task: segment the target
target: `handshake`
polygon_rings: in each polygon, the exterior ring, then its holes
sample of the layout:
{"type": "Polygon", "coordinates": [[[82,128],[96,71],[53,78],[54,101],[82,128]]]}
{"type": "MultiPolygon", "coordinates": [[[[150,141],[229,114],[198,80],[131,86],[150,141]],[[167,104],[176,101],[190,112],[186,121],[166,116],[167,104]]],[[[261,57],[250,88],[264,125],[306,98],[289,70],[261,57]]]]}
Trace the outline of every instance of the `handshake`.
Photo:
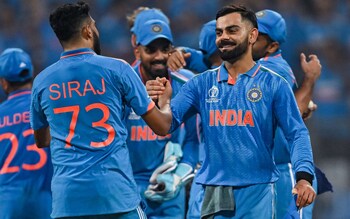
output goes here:
{"type": "Polygon", "coordinates": [[[147,189],[144,193],[145,197],[150,200],[160,202],[169,200],[175,197],[181,189],[183,185],[185,185],[194,177],[193,168],[189,164],[183,163],[178,163],[181,159],[183,155],[181,145],[176,143],[168,142],[165,147],[164,158],[163,162],[152,174],[149,180],[150,184],[147,189]]]}

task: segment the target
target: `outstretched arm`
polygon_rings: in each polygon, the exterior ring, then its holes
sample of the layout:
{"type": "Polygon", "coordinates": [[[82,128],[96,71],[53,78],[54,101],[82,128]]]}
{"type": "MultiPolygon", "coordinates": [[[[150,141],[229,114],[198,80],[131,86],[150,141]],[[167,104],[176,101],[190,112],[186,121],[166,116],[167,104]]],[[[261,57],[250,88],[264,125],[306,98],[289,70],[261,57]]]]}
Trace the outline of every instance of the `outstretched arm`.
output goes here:
{"type": "Polygon", "coordinates": [[[167,135],[171,125],[172,119],[172,113],[170,107],[170,101],[172,94],[172,89],[169,81],[164,78],[157,78],[157,80],[153,82],[153,86],[157,87],[163,90],[163,94],[157,94],[158,98],[158,107],[152,107],[154,108],[143,115],[142,116],[142,117],[149,127],[158,135],[164,136],[167,135]]]}

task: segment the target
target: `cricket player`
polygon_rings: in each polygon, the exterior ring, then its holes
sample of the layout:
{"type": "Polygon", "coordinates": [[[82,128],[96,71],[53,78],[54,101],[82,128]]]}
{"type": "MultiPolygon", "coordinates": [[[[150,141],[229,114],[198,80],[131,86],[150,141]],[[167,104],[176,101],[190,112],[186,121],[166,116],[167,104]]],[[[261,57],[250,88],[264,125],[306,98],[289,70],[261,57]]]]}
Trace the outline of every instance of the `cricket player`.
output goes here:
{"type": "Polygon", "coordinates": [[[37,147],[34,142],[33,130],[30,128],[29,115],[33,70],[33,66],[29,55],[21,49],[17,48],[7,48],[0,56],[0,83],[4,90],[8,95],[7,99],[0,104],[0,208],[0,219],[7,219],[25,218],[34,219],[46,219],[50,218],[51,208],[51,195],[50,186],[52,175],[52,168],[49,148],[42,149],[37,147]]]}
{"type": "Polygon", "coordinates": [[[5,99],[6,101],[7,96],[6,98],[6,94],[4,90],[2,90],[4,89],[0,87],[0,103],[4,101],[5,99]]]}
{"type": "Polygon", "coordinates": [[[215,218],[274,218],[274,183],[278,178],[278,171],[274,163],[272,151],[275,130],[277,126],[281,127],[288,142],[293,167],[296,172],[296,184],[293,190],[297,197],[296,204],[299,208],[306,206],[312,203],[315,197],[315,192],[311,186],[314,174],[313,158],[308,132],[300,115],[293,93],[285,79],[264,67],[259,63],[254,63],[252,55],[252,48],[258,36],[257,23],[255,13],[243,7],[232,5],[223,7],[216,15],[216,43],[224,62],[220,67],[205,72],[195,77],[185,84],[178,94],[172,101],[171,106],[173,115],[170,132],[180,124],[187,117],[196,113],[200,113],[202,119],[205,142],[204,150],[205,154],[203,164],[198,173],[196,182],[202,185],[202,190],[194,197],[202,217],[211,216],[215,218]]]}
{"type": "Polygon", "coordinates": [[[170,121],[171,115],[168,102],[171,97],[171,91],[159,97],[158,103],[162,106],[159,110],[152,101],[140,79],[133,69],[123,60],[101,56],[99,44],[99,33],[94,20],[90,15],[90,6],[84,2],[79,2],[74,4],[65,4],[55,9],[50,15],[50,24],[64,50],[61,55],[60,60],[45,69],[35,78],[33,86],[30,119],[34,132],[35,139],[38,147],[51,147],[52,161],[54,169],[51,188],[53,201],[51,217],[56,218],[108,218],[127,219],[142,218],[146,217],[141,206],[141,198],[133,176],[128,149],[126,143],[128,133],[125,125],[126,107],[131,107],[135,113],[143,118],[150,128],[160,135],[165,135],[164,129],[169,125],[162,125],[160,121],[170,121]]]}
{"type": "MultiPolygon", "coordinates": [[[[185,121],[184,129],[179,128],[172,133],[164,137],[155,135],[144,121],[131,110],[126,120],[129,133],[127,144],[129,149],[134,176],[139,189],[147,204],[146,213],[147,217],[152,219],[171,218],[176,219],[185,217],[185,185],[193,175],[193,171],[198,159],[198,138],[196,128],[196,115],[185,121]],[[163,193],[161,189],[157,189],[157,178],[166,176],[170,179],[167,186],[171,186],[175,189],[171,192],[163,193]],[[165,170],[158,171],[170,163],[169,156],[176,157],[176,162],[165,170]],[[183,139],[181,131],[185,131],[185,139],[183,139]],[[176,152],[170,155],[169,152],[174,150],[176,152]],[[169,175],[163,175],[166,171],[169,175]],[[176,177],[180,181],[175,181],[176,177]]],[[[134,33],[140,62],[134,68],[145,85],[150,80],[154,80],[158,77],[163,77],[168,79],[172,87],[174,96],[186,81],[194,76],[192,72],[183,69],[177,72],[170,72],[166,63],[170,52],[173,48],[173,38],[170,27],[167,23],[159,19],[144,20],[144,23],[134,26],[134,33]]],[[[151,12],[150,9],[144,12],[151,12]]],[[[137,17],[142,16],[141,12],[137,17]]]]}
{"type": "MultiPolygon", "coordinates": [[[[310,110],[308,105],[311,100],[314,86],[321,73],[321,65],[316,55],[309,55],[310,60],[307,64],[305,55],[301,53],[301,66],[305,74],[303,82],[299,89],[292,70],[288,63],[283,59],[280,47],[286,40],[286,25],[285,21],[281,15],[275,11],[266,9],[256,13],[259,31],[259,35],[257,40],[253,47],[253,56],[254,60],[259,60],[260,64],[272,71],[282,76],[289,84],[294,91],[295,96],[299,109],[303,116],[308,115],[310,110]]],[[[283,133],[282,129],[278,127],[276,131],[274,143],[274,157],[276,165],[280,173],[279,179],[276,183],[276,189],[277,193],[276,200],[276,218],[284,218],[288,210],[289,205],[294,199],[291,191],[295,184],[295,172],[292,167],[290,156],[290,150],[288,146],[288,142],[283,133]]],[[[299,213],[300,217],[304,219],[311,219],[313,204],[301,209],[299,213]]],[[[317,181],[315,177],[312,185],[317,192],[317,181]]]]}
{"type": "Polygon", "coordinates": [[[126,16],[127,20],[130,29],[131,35],[131,45],[132,45],[135,58],[135,60],[131,65],[132,67],[136,66],[139,62],[139,52],[136,40],[135,30],[146,21],[150,20],[155,19],[161,20],[169,25],[170,23],[169,19],[160,9],[141,6],[134,10],[132,14],[126,16]]]}
{"type": "Polygon", "coordinates": [[[172,51],[171,55],[168,60],[169,67],[172,71],[176,71],[181,68],[188,69],[197,73],[201,73],[209,69],[217,67],[221,65],[222,61],[221,57],[219,56],[218,49],[215,43],[215,39],[216,37],[215,32],[216,24],[216,20],[211,20],[203,25],[200,32],[199,39],[199,50],[187,47],[179,47],[172,51]]]}

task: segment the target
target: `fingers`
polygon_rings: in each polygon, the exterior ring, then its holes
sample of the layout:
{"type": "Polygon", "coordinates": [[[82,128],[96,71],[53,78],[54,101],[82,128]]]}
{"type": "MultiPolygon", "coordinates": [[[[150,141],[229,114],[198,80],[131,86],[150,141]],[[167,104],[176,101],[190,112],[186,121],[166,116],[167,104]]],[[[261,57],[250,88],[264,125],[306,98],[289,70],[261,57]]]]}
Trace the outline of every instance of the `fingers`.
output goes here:
{"type": "Polygon", "coordinates": [[[165,78],[163,79],[159,78],[159,80],[150,80],[146,82],[146,89],[148,94],[151,98],[153,100],[157,100],[159,95],[163,94],[164,90],[165,90],[164,83],[164,79],[166,80],[165,78]]]}
{"type": "Polygon", "coordinates": [[[313,188],[307,181],[303,180],[300,180],[296,185],[294,189],[293,187],[292,193],[297,195],[296,205],[300,208],[305,207],[311,204],[314,200],[316,196],[316,194],[313,188]],[[305,181],[306,182],[299,182],[301,181],[305,181]]]}
{"type": "Polygon", "coordinates": [[[168,59],[167,64],[168,66],[171,71],[176,71],[185,66],[186,66],[186,63],[185,58],[189,56],[188,55],[184,55],[181,51],[175,50],[176,51],[172,52],[168,59]]]}

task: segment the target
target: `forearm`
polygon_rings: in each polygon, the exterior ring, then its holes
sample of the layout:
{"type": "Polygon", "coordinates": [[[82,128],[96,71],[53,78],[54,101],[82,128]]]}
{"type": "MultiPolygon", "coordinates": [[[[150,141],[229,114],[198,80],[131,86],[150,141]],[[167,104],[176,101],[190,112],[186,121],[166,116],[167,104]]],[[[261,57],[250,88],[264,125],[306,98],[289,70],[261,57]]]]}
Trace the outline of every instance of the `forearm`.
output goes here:
{"type": "Polygon", "coordinates": [[[308,105],[312,98],[314,86],[315,84],[315,80],[305,78],[300,88],[294,93],[299,109],[301,113],[302,114],[308,111],[308,105]]]}
{"type": "Polygon", "coordinates": [[[172,121],[172,114],[169,102],[168,104],[164,104],[159,110],[156,106],[151,110],[142,116],[142,117],[151,129],[158,135],[162,136],[166,136],[168,133],[170,129],[172,121]]]}
{"type": "Polygon", "coordinates": [[[42,148],[49,147],[50,145],[51,137],[49,127],[45,127],[34,131],[34,136],[36,144],[38,148],[42,148]]]}

